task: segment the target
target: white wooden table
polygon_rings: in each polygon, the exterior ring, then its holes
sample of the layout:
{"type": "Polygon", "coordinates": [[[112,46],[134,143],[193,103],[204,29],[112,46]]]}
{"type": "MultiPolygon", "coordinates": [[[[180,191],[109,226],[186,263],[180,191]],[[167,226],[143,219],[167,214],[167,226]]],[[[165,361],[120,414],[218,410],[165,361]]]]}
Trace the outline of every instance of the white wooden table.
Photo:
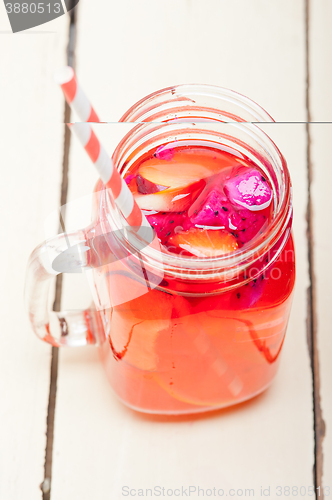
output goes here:
{"type": "MultiPolygon", "coordinates": [[[[71,29],[68,15],[35,29],[12,35],[2,3],[0,7],[0,44],[2,71],[0,81],[1,172],[0,197],[2,220],[1,258],[3,273],[1,285],[0,386],[0,500],[116,500],[124,497],[128,486],[132,491],[157,487],[174,490],[182,487],[193,498],[200,498],[197,488],[222,490],[237,499],[254,489],[254,496],[277,499],[280,485],[283,498],[289,497],[328,498],[332,480],[332,401],[330,384],[332,375],[330,326],[332,319],[329,260],[332,244],[329,219],[332,211],[332,176],[330,153],[332,138],[332,5],[331,0],[125,0],[121,2],[80,0],[71,29]],[[115,122],[95,127],[110,152],[125,132],[125,125],[115,123],[130,105],[154,90],[179,83],[198,82],[224,86],[244,94],[261,104],[278,123],[265,125],[265,129],[277,143],[289,163],[294,189],[294,229],[297,257],[296,292],[279,374],[270,389],[250,402],[205,416],[171,418],[143,416],[127,409],[113,396],[94,348],[63,349],[60,353],[38,340],[31,332],[22,300],[26,262],[30,252],[44,237],[44,221],[66,198],[68,202],[90,194],[97,177],[80,146],[71,140],[68,156],[65,135],[63,98],[52,77],[54,70],[67,63],[67,43],[76,33],[75,68],[102,121],[115,122]]],[[[87,286],[71,276],[63,282],[62,305],[67,308],[87,305],[87,286]]],[[[67,229],[79,222],[67,210],[67,229]]]]}

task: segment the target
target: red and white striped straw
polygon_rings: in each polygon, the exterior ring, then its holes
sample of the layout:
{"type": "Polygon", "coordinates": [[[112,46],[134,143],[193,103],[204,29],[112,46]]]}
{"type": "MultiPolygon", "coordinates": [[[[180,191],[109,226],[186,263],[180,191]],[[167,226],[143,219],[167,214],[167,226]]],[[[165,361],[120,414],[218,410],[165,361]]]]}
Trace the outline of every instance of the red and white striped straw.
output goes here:
{"type": "MultiPolygon", "coordinates": [[[[111,190],[114,200],[118,208],[121,212],[129,225],[138,233],[141,228],[145,228],[142,234],[146,235],[146,229],[151,227],[141,210],[135,201],[134,197],[129,188],[115,167],[112,160],[88,123],[72,123],[68,125],[71,131],[73,131],[79,140],[97,169],[101,179],[107,188],[111,190]]],[[[83,122],[87,121],[86,117],[93,117],[95,122],[99,122],[99,118],[85,95],[80,89],[73,69],[68,66],[55,75],[55,79],[60,84],[67,102],[83,122]]]]}
{"type": "Polygon", "coordinates": [[[82,89],[78,82],[73,68],[67,66],[58,71],[55,75],[55,80],[60,85],[66,100],[70,107],[77,115],[81,122],[100,122],[99,118],[82,89]]]}
{"type": "Polygon", "coordinates": [[[146,228],[149,225],[140,209],[135,201],[133,196],[129,188],[113,164],[113,162],[88,123],[76,123],[69,125],[70,129],[74,132],[97,169],[101,179],[106,186],[111,190],[115,202],[117,206],[130,226],[138,230],[143,224],[146,228]]]}

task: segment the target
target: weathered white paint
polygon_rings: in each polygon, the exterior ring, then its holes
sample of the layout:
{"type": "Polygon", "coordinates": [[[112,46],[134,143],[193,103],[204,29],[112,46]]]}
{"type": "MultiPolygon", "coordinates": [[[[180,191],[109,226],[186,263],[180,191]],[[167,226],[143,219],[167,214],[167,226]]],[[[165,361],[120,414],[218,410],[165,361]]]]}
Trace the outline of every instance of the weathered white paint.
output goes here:
{"type": "Polygon", "coordinates": [[[322,486],[332,488],[332,401],[331,392],[332,370],[331,362],[332,350],[331,323],[332,319],[330,282],[332,276],[330,263],[332,246],[332,239],[329,231],[328,218],[332,209],[331,190],[332,181],[331,166],[332,120],[332,70],[330,62],[332,57],[331,38],[332,4],[325,0],[312,0],[310,4],[310,11],[309,15],[310,23],[309,31],[310,49],[310,102],[311,120],[315,122],[331,122],[323,125],[317,124],[310,125],[312,166],[313,177],[312,183],[314,258],[314,265],[316,284],[316,304],[318,344],[320,367],[320,385],[321,405],[326,428],[326,433],[323,443],[323,473],[322,486]]]}
{"type": "Polygon", "coordinates": [[[42,27],[20,34],[11,34],[3,2],[0,3],[0,49],[2,66],[0,84],[1,181],[0,186],[1,234],[0,256],[2,269],[0,288],[1,303],[0,370],[0,441],[1,445],[0,462],[0,498],[6,500],[40,500],[42,495],[39,485],[43,481],[46,438],[46,424],[49,388],[50,362],[50,346],[42,343],[32,334],[23,302],[23,293],[25,270],[28,257],[33,248],[44,239],[43,224],[47,215],[59,205],[63,147],[63,97],[51,78],[55,66],[64,64],[66,59],[66,41],[68,29],[68,16],[64,17],[42,27]]]}
{"type": "Polygon", "coordinates": [[[246,95],[260,104],[278,121],[305,121],[305,103],[304,0],[268,0],[205,0],[150,0],[111,2],[100,0],[97,8],[88,0],[80,0],[78,35],[77,72],[85,92],[92,100],[96,111],[102,121],[117,121],[130,106],[143,97],[159,89],[182,83],[203,83],[225,87],[246,95]]]}

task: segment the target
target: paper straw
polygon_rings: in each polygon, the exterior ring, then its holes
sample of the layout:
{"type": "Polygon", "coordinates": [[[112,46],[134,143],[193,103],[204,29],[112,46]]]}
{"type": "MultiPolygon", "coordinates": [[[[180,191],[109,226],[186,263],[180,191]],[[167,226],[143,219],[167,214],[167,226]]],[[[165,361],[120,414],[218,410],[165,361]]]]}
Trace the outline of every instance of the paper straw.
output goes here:
{"type": "Polygon", "coordinates": [[[70,107],[77,115],[82,122],[100,122],[99,118],[82,89],[78,82],[73,68],[67,66],[58,71],[55,75],[55,80],[60,85],[66,100],[70,107]]]}
{"type": "MultiPolygon", "coordinates": [[[[111,191],[116,205],[123,215],[129,225],[137,232],[144,228],[146,230],[141,232],[142,236],[151,232],[151,227],[147,220],[135,201],[134,197],[129,188],[113,164],[112,160],[88,123],[73,123],[68,125],[71,131],[74,132],[97,169],[101,179],[106,186],[111,191]],[[150,231],[146,232],[147,227],[150,231]]],[[[85,122],[93,117],[93,121],[99,122],[99,118],[84,93],[82,92],[73,69],[68,66],[59,71],[55,76],[56,81],[60,84],[67,102],[73,111],[75,111],[82,122],[85,122]]],[[[148,238],[151,239],[151,233],[148,238]]]]}
{"type": "Polygon", "coordinates": [[[106,186],[111,190],[115,202],[117,206],[130,226],[132,226],[137,232],[142,225],[151,227],[135,201],[133,196],[129,188],[113,164],[112,160],[97,137],[88,123],[76,123],[68,125],[70,129],[77,137],[97,169],[101,179],[106,186]]]}

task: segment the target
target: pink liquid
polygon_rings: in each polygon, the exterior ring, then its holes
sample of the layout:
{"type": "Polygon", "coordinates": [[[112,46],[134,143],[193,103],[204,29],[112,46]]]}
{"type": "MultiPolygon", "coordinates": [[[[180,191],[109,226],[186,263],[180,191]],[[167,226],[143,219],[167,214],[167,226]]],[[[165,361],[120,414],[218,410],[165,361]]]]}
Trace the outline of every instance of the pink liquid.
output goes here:
{"type": "MultiPolygon", "coordinates": [[[[116,291],[136,288],[138,297],[103,311],[102,318],[107,338],[102,353],[109,378],[118,396],[131,407],[147,412],[166,413],[186,413],[231,405],[250,398],[265,389],[271,382],[276,374],[290,310],[295,274],[294,247],[291,235],[279,256],[261,275],[247,283],[247,276],[243,273],[238,276],[236,288],[223,292],[225,284],[218,279],[198,282],[178,280],[166,275],[158,288],[148,290],[130,271],[124,272],[119,262],[119,273],[106,273],[104,277],[111,297],[116,291]]],[[[197,143],[175,144],[149,152],[126,173],[127,183],[143,207],[148,218],[156,230],[164,251],[189,256],[208,256],[211,249],[218,256],[243,247],[261,232],[265,231],[273,215],[273,198],[267,207],[250,209],[234,203],[231,185],[235,175],[241,175],[253,169],[259,172],[262,182],[271,187],[264,173],[247,158],[237,152],[221,146],[197,143]],[[209,221],[209,225],[197,224],[197,216],[209,221]],[[217,194],[210,197],[210,207],[205,203],[214,189],[217,194]],[[219,201],[220,208],[216,209],[214,203],[219,201]]],[[[264,260],[259,264],[262,268],[268,263],[264,260]]]]}

